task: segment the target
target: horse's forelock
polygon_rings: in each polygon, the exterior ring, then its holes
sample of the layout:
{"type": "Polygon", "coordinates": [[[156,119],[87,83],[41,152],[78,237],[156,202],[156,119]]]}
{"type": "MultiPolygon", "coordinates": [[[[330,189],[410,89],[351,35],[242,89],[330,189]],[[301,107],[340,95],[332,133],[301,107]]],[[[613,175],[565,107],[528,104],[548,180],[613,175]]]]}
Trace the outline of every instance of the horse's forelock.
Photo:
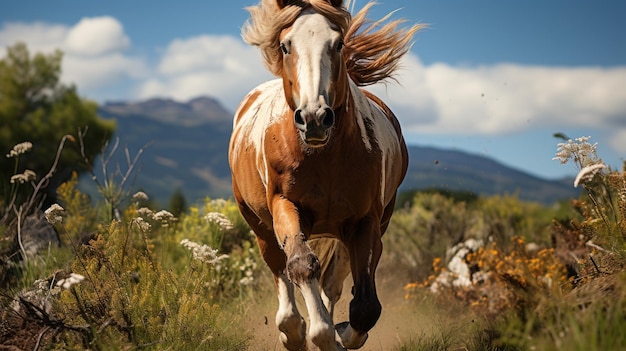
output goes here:
{"type": "Polygon", "coordinates": [[[271,73],[279,77],[282,72],[282,57],[279,39],[281,32],[292,25],[304,9],[311,7],[321,14],[328,18],[330,22],[339,27],[342,33],[346,33],[349,27],[350,19],[350,13],[342,8],[336,8],[325,0],[293,1],[288,5],[280,9],[274,0],[262,0],[260,4],[256,6],[252,6],[247,8],[251,16],[242,29],[242,38],[250,45],[258,46],[262,53],[266,66],[271,73]]]}

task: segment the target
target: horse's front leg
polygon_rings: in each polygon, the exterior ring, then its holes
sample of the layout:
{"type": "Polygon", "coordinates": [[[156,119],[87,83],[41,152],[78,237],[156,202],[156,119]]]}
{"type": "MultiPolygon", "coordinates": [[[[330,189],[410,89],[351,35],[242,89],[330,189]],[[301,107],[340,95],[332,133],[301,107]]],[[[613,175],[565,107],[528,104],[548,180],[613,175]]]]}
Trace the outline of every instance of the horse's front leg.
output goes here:
{"type": "Polygon", "coordinates": [[[341,338],[344,348],[355,349],[362,347],[368,336],[368,332],[376,323],[382,311],[382,307],[378,299],[374,279],[375,271],[382,252],[381,232],[379,221],[371,218],[365,218],[359,225],[355,235],[348,239],[346,245],[350,255],[350,261],[354,285],[352,289],[353,298],[350,303],[349,316],[349,321],[337,325],[337,330],[341,338]]]}
{"type": "Polygon", "coordinates": [[[323,303],[319,289],[320,266],[319,261],[307,243],[301,229],[298,211],[295,205],[283,197],[277,194],[272,202],[273,227],[278,241],[282,246],[287,258],[286,274],[289,280],[299,288],[304,298],[310,320],[308,333],[312,342],[322,350],[343,350],[335,340],[335,330],[330,316],[323,303]]]}
{"type": "MultiPolygon", "coordinates": [[[[304,349],[306,346],[306,325],[296,306],[294,291],[294,286],[288,279],[285,272],[286,264],[286,256],[277,241],[274,232],[260,222],[257,216],[244,202],[239,200],[238,202],[240,210],[243,216],[253,229],[257,237],[257,242],[263,258],[274,275],[277,291],[279,305],[275,321],[280,333],[279,339],[287,350],[291,350],[295,351],[304,349]]],[[[234,191],[236,198],[239,194],[236,185],[234,191]]]]}

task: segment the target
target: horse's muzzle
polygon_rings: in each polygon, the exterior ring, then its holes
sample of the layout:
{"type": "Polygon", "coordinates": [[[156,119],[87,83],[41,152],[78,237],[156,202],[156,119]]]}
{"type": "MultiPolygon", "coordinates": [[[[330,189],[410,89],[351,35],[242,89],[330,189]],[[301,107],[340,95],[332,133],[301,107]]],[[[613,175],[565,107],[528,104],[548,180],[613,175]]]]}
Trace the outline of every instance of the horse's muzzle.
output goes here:
{"type": "Polygon", "coordinates": [[[296,127],[299,131],[304,142],[313,147],[320,147],[325,145],[328,141],[330,134],[330,130],[333,126],[335,122],[335,116],[334,112],[331,108],[326,107],[319,109],[313,113],[308,113],[304,110],[298,108],[294,113],[294,122],[296,127]]]}

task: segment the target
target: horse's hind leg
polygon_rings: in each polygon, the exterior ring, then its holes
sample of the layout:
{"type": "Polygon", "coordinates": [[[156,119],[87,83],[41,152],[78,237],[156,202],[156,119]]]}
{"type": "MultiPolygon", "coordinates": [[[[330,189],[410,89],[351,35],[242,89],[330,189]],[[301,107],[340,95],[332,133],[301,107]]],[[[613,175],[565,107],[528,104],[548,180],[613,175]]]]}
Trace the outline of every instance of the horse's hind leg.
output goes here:
{"type": "Polygon", "coordinates": [[[359,225],[358,235],[348,242],[346,246],[350,255],[350,261],[354,285],[352,289],[353,298],[350,303],[349,314],[349,321],[337,325],[337,330],[342,340],[343,346],[349,349],[361,348],[367,339],[369,331],[376,323],[381,314],[382,308],[377,296],[374,278],[375,271],[382,251],[382,247],[380,227],[375,221],[366,220],[359,225]]]}
{"type": "Polygon", "coordinates": [[[348,253],[344,245],[337,239],[321,238],[309,241],[310,246],[316,254],[320,262],[321,269],[320,282],[322,300],[330,316],[331,320],[333,319],[334,309],[335,305],[341,297],[344,281],[350,272],[349,257],[348,253]]]}

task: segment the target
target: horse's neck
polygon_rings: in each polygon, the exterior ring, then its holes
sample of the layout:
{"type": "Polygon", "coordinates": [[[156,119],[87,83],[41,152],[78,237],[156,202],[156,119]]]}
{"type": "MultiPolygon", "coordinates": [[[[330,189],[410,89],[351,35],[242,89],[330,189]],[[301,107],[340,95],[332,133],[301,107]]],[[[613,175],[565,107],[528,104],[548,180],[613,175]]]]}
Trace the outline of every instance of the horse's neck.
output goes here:
{"type": "Polygon", "coordinates": [[[361,140],[367,149],[371,151],[371,146],[370,137],[367,130],[367,125],[372,117],[372,106],[370,101],[357,85],[350,79],[348,84],[349,90],[346,96],[346,100],[341,108],[341,118],[338,118],[338,123],[342,123],[338,127],[338,132],[349,138],[341,138],[345,140],[356,139],[361,140]]]}

